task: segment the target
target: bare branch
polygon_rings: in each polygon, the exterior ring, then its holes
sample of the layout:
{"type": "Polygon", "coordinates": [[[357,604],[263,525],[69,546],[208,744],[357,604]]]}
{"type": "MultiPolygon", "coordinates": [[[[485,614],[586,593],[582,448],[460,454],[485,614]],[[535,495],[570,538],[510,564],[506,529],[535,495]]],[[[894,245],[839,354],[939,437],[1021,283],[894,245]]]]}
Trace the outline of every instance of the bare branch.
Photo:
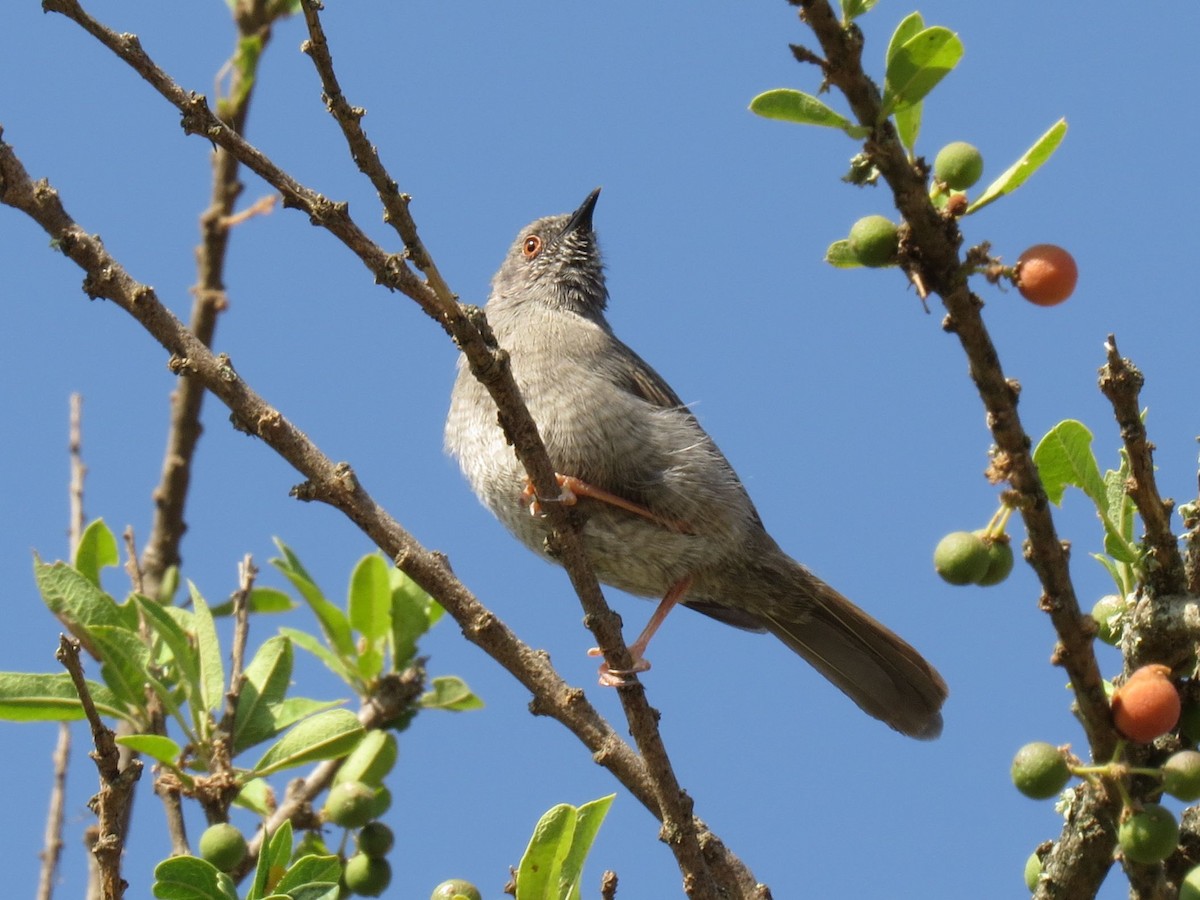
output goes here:
{"type": "Polygon", "coordinates": [[[36,896],[38,900],[51,900],[57,875],[57,870],[63,846],[62,833],[65,799],[66,778],[71,748],[70,724],[60,721],[56,746],[53,756],[53,782],[41,857],[42,864],[36,896]]]}
{"type": "Polygon", "coordinates": [[[87,471],[82,455],[82,396],[76,392],[70,395],[69,438],[70,477],[69,486],[69,526],[68,531],[70,552],[73,559],[82,535],[85,519],[83,504],[84,494],[84,482],[87,471]]]}
{"type": "MultiPolygon", "coordinates": [[[[35,186],[8,145],[0,141],[0,201],[26,212],[56,240],[58,248],[88,273],[83,288],[90,296],[110,299],[135,318],[172,354],[171,366],[176,372],[198,379],[230,408],[241,428],[263,439],[308,480],[296,491],[303,499],[318,499],[340,509],[458,621],[468,639],[484,649],[535,695],[538,709],[566,725],[621,782],[654,814],[664,818],[660,808],[661,783],[654,780],[640,757],[624,742],[577,689],[566,685],[541,654],[524,644],[452,575],[441,556],[427,551],[372,499],[345,464],[334,465],[308,438],[241,380],[226,357],[216,357],[158,300],[153,289],[136,281],[107,253],[99,239],[80,228],[64,210],[56,192],[44,181],[35,186]]],[[[728,872],[738,883],[721,885],[730,896],[756,896],[756,882],[742,863],[722,846],[698,819],[663,832],[665,838],[685,844],[687,833],[693,829],[701,852],[716,860],[709,870],[720,875],[728,872]]],[[[541,445],[502,358],[476,334],[476,342],[492,363],[484,374],[511,387],[504,396],[509,422],[519,411],[530,430],[519,432],[525,447],[541,445]]],[[[588,566],[576,533],[569,529],[561,532],[563,552],[573,579],[588,566]]],[[[603,647],[623,647],[617,618],[613,617],[611,640],[600,638],[600,622],[592,621],[603,647]]],[[[556,486],[552,469],[542,447],[539,474],[556,486]]],[[[640,684],[621,689],[622,699],[644,695],[640,684]]],[[[679,809],[691,806],[681,791],[668,798],[679,809]]],[[[605,618],[588,610],[595,620],[605,618]]],[[[547,508],[554,515],[559,505],[547,508]]],[[[464,340],[473,332],[467,327],[464,340]]]]}
{"type": "Polygon", "coordinates": [[[1186,575],[1176,536],[1169,525],[1174,502],[1162,499],[1157,487],[1153,457],[1154,445],[1149,441],[1141,415],[1139,396],[1144,380],[1141,372],[1128,360],[1119,355],[1114,336],[1110,334],[1105,344],[1107,363],[1100,369],[1099,386],[1112,405],[1129,461],[1130,473],[1125,489],[1136,506],[1145,526],[1145,539],[1148,552],[1144,567],[1146,583],[1154,595],[1163,596],[1183,593],[1187,587],[1186,575]]]}
{"type": "Polygon", "coordinates": [[[84,676],[78,642],[61,635],[56,657],[70,674],[91,729],[95,751],[92,755],[100,776],[100,790],[88,803],[97,816],[98,834],[91,850],[99,868],[101,897],[105,900],[120,900],[127,886],[121,875],[121,862],[124,845],[124,824],[128,819],[134,788],[142,773],[141,760],[133,759],[122,769],[120,762],[120,749],[115,740],[114,732],[105,726],[96,709],[84,676]]]}
{"type": "Polygon", "coordinates": [[[239,566],[239,586],[232,598],[233,613],[235,624],[234,637],[231,652],[231,666],[222,719],[217,728],[231,741],[239,698],[244,681],[244,659],[249,629],[249,597],[258,573],[250,555],[246,554],[239,566]]]}

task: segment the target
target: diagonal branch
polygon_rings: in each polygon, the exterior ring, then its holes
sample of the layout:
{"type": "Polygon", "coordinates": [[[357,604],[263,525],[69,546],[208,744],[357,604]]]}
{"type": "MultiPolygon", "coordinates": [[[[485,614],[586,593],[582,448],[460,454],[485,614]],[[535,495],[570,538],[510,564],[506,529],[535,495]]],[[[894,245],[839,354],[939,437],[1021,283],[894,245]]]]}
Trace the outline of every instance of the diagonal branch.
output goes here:
{"type": "MultiPolygon", "coordinates": [[[[457,304],[417,237],[415,226],[407,212],[407,198],[396,193],[394,180],[387,176],[358,125],[362,113],[347,104],[333,75],[331,58],[313,3],[303,5],[311,36],[306,47],[322,75],[327,101],[347,136],[355,160],[371,175],[389,215],[405,240],[406,252],[427,274],[429,282],[422,282],[400,257],[391,256],[372,243],[350,218],[345,204],[332,203],[294,180],[212,113],[202,96],[184,92],[142,49],[135,35],[117,34],[88,15],[76,0],[44,0],[43,9],[67,15],[130,65],[161,94],[182,111],[184,131],[201,134],[229,152],[283,193],[285,205],[299,207],[350,247],[375,274],[378,281],[413,298],[450,333],[464,353],[472,371],[497,402],[500,422],[539,495],[552,496],[558,493],[554,470],[513,380],[503,351],[497,348],[481,314],[457,304]]],[[[658,714],[646,701],[643,687],[635,683],[619,692],[631,730],[648,764],[657,813],[663,821],[663,835],[679,862],[690,897],[714,896],[716,888],[707,869],[693,819],[691,800],[679,786],[657,726],[658,714]]],[[[553,505],[549,517],[557,533],[561,559],[585,610],[585,620],[613,668],[628,669],[633,665],[621,633],[619,618],[608,608],[586,555],[572,513],[553,505]]],[[[310,496],[328,501],[316,487],[310,496]]]]}
{"type": "MultiPolygon", "coordinates": [[[[704,877],[721,878],[720,893],[735,897],[761,896],[750,872],[699,820],[691,818],[690,805],[682,791],[667,799],[689,817],[683,823],[662,814],[663,785],[655,781],[646,763],[607,724],[579,689],[568,686],[541,654],[522,642],[454,577],[442,557],[425,549],[362,488],[348,465],[333,463],[298,429],[241,380],[226,357],[213,355],[157,298],[153,289],[136,281],[107,252],[98,238],[85,232],[68,216],[56,193],[45,181],[33,184],[9,145],[0,140],[0,201],[28,214],[53,238],[56,246],[86,272],[83,287],[88,296],[108,298],[136,319],[171,354],[170,367],[179,374],[199,380],[230,409],[240,427],[261,438],[307,479],[296,491],[304,499],[317,499],[338,508],[455,618],[467,638],[486,651],[532,692],[538,711],[552,716],[570,729],[640,802],[664,822],[664,836],[679,858],[690,842],[703,861],[699,869],[687,869],[695,896],[719,897],[718,889],[705,890],[704,877]]],[[[622,691],[623,698],[644,694],[640,685],[622,691]]],[[[528,418],[514,386],[512,396],[528,418]]]]}

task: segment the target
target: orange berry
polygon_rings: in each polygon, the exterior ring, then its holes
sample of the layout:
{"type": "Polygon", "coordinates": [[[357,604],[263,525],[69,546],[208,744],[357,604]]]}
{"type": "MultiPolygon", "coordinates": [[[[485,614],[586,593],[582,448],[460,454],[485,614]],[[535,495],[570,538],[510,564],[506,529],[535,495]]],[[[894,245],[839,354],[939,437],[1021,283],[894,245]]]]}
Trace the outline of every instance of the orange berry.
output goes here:
{"type": "Polygon", "coordinates": [[[1074,291],[1078,278],[1077,266],[1071,254],[1062,248],[1051,244],[1038,244],[1027,249],[1020,255],[1016,267],[1016,283],[1019,291],[1024,298],[1039,306],[1052,306],[1065,301],[1074,291]]]}
{"type": "Polygon", "coordinates": [[[1181,710],[1181,703],[1177,690],[1169,679],[1170,669],[1163,665],[1149,665],[1136,670],[1123,685],[1116,690],[1111,701],[1115,726],[1125,737],[1138,742],[1149,742],[1171,730],[1178,722],[1181,710]]]}

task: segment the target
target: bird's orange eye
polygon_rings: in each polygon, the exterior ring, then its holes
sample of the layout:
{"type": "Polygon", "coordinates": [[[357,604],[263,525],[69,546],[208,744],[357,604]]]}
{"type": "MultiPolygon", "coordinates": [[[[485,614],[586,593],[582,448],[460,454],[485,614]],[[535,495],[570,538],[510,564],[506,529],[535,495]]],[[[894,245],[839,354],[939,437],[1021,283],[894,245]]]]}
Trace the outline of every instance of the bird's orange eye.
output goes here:
{"type": "Polygon", "coordinates": [[[543,242],[541,238],[535,235],[530,235],[525,240],[522,247],[523,255],[528,259],[533,259],[540,253],[543,247],[543,242]]]}

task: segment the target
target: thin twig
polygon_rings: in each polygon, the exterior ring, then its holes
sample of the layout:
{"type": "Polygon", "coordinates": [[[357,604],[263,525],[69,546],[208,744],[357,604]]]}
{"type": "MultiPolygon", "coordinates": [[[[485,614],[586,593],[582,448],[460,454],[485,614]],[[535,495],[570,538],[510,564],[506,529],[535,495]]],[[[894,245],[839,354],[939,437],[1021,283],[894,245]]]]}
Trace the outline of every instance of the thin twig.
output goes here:
{"type": "MultiPolygon", "coordinates": [[[[62,832],[66,784],[71,745],[70,725],[62,721],[59,725],[56,748],[52,757],[53,767],[53,779],[41,858],[42,863],[37,894],[38,900],[50,900],[55,885],[57,869],[63,847],[62,832]]],[[[68,493],[69,497],[68,531],[70,558],[74,558],[82,536],[84,523],[84,483],[87,469],[82,456],[82,396],[72,392],[69,403],[69,426],[68,443],[70,472],[68,493]]]]}
{"type": "Polygon", "coordinates": [[[121,768],[119,747],[116,743],[114,732],[105,726],[96,709],[83,672],[78,642],[60,635],[60,644],[56,656],[70,675],[91,729],[95,751],[92,756],[100,776],[100,790],[89,802],[89,806],[97,816],[98,836],[91,850],[100,870],[100,892],[103,900],[120,900],[127,886],[121,875],[121,862],[124,846],[122,822],[128,818],[134,787],[142,772],[141,761],[133,758],[126,767],[121,768]]]}
{"type": "Polygon", "coordinates": [[[82,395],[73,392],[70,397],[69,432],[69,451],[70,469],[69,492],[69,521],[68,534],[71,557],[73,559],[82,536],[85,519],[83,503],[84,499],[84,482],[87,471],[82,455],[82,395]]]}
{"type": "Polygon", "coordinates": [[[457,300],[424,245],[409,210],[410,196],[399,192],[397,183],[386,170],[375,147],[368,139],[360,123],[366,110],[351,105],[344,96],[334,69],[331,52],[319,18],[320,3],[313,0],[302,0],[301,5],[310,37],[300,47],[312,60],[322,83],[324,101],[342,131],[353,160],[374,186],[385,211],[385,219],[402,239],[408,259],[425,275],[427,282],[444,314],[450,318],[458,315],[457,300]]]}
{"type": "Polygon", "coordinates": [[[1162,499],[1157,487],[1153,457],[1154,445],[1149,441],[1141,415],[1139,396],[1144,380],[1142,373],[1128,360],[1119,355],[1114,336],[1110,333],[1105,344],[1107,361],[1100,371],[1099,386],[1112,405],[1129,461],[1130,474],[1126,484],[1126,491],[1136,506],[1144,524],[1147,555],[1145,567],[1145,583],[1157,597],[1184,593],[1188,585],[1176,535],[1171,531],[1170,520],[1173,502],[1162,499]]]}
{"type": "Polygon", "coordinates": [[[232,598],[232,604],[235,627],[231,653],[231,666],[223,713],[218,729],[224,738],[231,741],[233,733],[238,704],[244,680],[244,661],[249,629],[249,597],[258,573],[250,554],[246,554],[239,566],[239,586],[232,598]]]}
{"type": "Polygon", "coordinates": [[[71,745],[71,735],[68,723],[60,722],[56,747],[52,758],[53,766],[53,782],[41,856],[41,865],[36,900],[51,900],[57,876],[57,869],[63,847],[62,828],[64,814],[66,781],[71,745]]]}
{"type": "Polygon", "coordinates": [[[136,548],[135,535],[132,526],[126,526],[122,533],[122,537],[126,550],[126,560],[125,569],[130,579],[132,588],[135,593],[144,594],[144,585],[136,548]]]}

